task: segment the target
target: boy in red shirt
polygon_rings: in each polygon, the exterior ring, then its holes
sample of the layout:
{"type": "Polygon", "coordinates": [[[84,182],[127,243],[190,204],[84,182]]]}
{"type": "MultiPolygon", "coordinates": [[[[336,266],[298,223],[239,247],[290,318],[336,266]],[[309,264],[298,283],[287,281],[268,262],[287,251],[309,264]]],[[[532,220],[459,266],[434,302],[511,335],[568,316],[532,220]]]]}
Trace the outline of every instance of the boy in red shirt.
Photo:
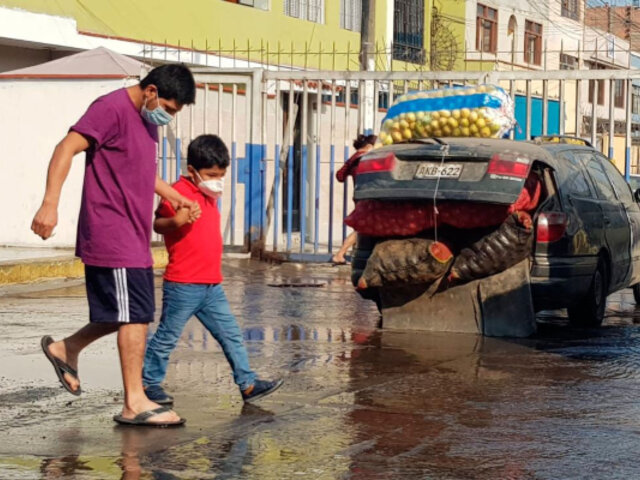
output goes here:
{"type": "Polygon", "coordinates": [[[158,328],[148,344],[145,355],[143,381],[147,397],[157,403],[167,405],[173,404],[173,398],[160,386],[165,377],[169,358],[177,343],[188,320],[195,315],[221,346],[233,372],[234,381],[240,389],[244,402],[250,402],[273,392],[283,384],[283,380],[267,381],[258,379],[250,367],[242,333],[230,308],[222,286],[221,262],[223,245],[217,201],[223,190],[225,172],[230,162],[228,150],[220,138],[214,135],[201,135],[192,141],[188,147],[187,176],[183,176],[172,187],[188,199],[200,203],[201,215],[197,221],[188,208],[179,208],[176,212],[168,201],[162,201],[157,209],[154,224],[154,231],[163,235],[170,259],[164,275],[162,316],[158,328]]]}

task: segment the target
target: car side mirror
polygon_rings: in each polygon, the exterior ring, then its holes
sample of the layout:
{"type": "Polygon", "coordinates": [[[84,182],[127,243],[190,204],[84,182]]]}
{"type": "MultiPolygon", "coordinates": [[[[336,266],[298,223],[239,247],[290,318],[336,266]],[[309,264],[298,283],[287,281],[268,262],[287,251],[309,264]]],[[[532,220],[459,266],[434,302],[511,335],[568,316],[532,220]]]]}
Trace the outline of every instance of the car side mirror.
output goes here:
{"type": "Polygon", "coordinates": [[[639,188],[635,190],[634,195],[633,195],[636,202],[640,203],[640,188],[639,188]]]}

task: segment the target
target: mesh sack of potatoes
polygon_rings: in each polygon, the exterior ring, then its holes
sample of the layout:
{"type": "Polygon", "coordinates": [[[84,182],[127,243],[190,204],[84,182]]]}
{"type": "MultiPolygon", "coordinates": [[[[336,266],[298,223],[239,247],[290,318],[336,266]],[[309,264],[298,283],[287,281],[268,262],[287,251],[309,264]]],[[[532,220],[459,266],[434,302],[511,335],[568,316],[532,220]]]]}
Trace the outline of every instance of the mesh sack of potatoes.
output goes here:
{"type": "Polygon", "coordinates": [[[368,260],[362,275],[357,284],[358,289],[395,285],[423,283],[430,283],[444,276],[450,266],[453,256],[448,247],[443,243],[428,239],[420,238],[411,238],[407,239],[399,239],[387,240],[377,244],[368,260]]]}
{"type": "Polygon", "coordinates": [[[434,137],[460,137],[501,138],[508,134],[515,124],[514,107],[511,97],[500,87],[486,84],[469,87],[455,87],[426,91],[411,92],[398,98],[396,102],[388,111],[382,123],[379,142],[383,145],[405,142],[415,139],[434,137]]]}

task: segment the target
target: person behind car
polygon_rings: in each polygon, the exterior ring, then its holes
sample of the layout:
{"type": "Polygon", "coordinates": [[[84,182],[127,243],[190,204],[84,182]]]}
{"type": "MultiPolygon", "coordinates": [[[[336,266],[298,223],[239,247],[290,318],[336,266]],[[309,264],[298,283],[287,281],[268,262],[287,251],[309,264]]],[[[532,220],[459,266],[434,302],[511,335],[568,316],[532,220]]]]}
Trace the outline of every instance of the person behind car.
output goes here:
{"type": "MultiPolygon", "coordinates": [[[[345,163],[336,174],[336,178],[339,182],[344,183],[347,177],[351,175],[354,179],[357,172],[357,167],[361,157],[373,148],[377,140],[377,136],[372,134],[368,135],[359,134],[357,138],[354,140],[353,145],[356,151],[345,163]]],[[[347,263],[345,257],[346,252],[355,245],[357,236],[356,232],[352,231],[345,239],[339,250],[332,258],[333,265],[343,265],[347,263]]]]}

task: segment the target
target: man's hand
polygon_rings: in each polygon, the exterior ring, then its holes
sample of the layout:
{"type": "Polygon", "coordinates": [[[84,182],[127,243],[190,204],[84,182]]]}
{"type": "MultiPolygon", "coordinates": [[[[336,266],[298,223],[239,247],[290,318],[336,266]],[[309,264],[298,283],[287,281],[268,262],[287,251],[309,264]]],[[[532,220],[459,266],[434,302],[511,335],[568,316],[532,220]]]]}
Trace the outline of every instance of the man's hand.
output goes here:
{"type": "Polygon", "coordinates": [[[176,211],[176,214],[173,218],[173,228],[180,228],[187,224],[192,224],[201,216],[201,211],[198,203],[195,201],[193,202],[189,202],[188,206],[186,205],[178,207],[176,211]]]}
{"type": "Polygon", "coordinates": [[[44,240],[48,239],[52,234],[53,230],[57,224],[58,218],[57,208],[51,204],[43,203],[34,218],[31,227],[32,231],[38,235],[44,240]]]}
{"type": "Polygon", "coordinates": [[[70,169],[73,156],[85,150],[90,146],[89,140],[80,134],[72,131],[56,146],[48,168],[46,189],[43,202],[40,208],[34,217],[31,228],[33,232],[40,236],[44,240],[52,236],[53,230],[57,224],[58,220],[58,214],[57,209],[62,187],[70,169]]]}
{"type": "Polygon", "coordinates": [[[201,216],[201,209],[199,204],[197,201],[193,201],[190,207],[189,208],[189,216],[188,223],[192,224],[193,223],[201,216]]]}
{"type": "Polygon", "coordinates": [[[189,213],[189,218],[192,220],[188,223],[192,223],[200,217],[201,213],[201,209],[199,203],[196,201],[189,200],[188,198],[181,196],[171,202],[172,206],[177,212],[183,208],[188,209],[189,213]]]}

